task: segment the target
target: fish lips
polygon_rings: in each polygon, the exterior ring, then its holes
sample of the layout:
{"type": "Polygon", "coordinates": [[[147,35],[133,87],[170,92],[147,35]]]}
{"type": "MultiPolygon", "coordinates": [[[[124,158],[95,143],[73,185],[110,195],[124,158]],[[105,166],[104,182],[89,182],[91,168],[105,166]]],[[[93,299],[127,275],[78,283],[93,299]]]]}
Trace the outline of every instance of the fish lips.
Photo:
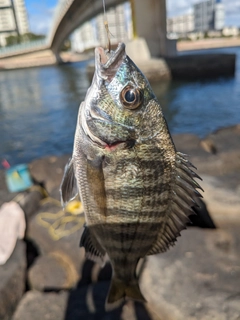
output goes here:
{"type": "Polygon", "coordinates": [[[95,69],[97,74],[100,78],[109,82],[111,82],[120,66],[126,57],[125,47],[125,43],[119,43],[119,44],[116,50],[109,53],[101,47],[97,47],[95,50],[95,69]]]}

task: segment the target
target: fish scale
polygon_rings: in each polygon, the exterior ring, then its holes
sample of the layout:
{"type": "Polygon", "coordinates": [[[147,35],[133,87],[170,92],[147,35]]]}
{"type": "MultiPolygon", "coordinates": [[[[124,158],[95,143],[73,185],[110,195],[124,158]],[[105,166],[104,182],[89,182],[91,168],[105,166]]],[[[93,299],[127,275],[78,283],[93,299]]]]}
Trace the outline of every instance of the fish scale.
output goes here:
{"type": "Polygon", "coordinates": [[[116,50],[109,53],[105,52],[103,48],[96,48],[95,55],[95,73],[92,84],[87,92],[85,100],[81,103],[75,135],[74,147],[72,157],[66,168],[61,187],[62,202],[66,203],[74,197],[76,192],[76,185],[82,201],[85,213],[86,223],[80,244],[86,250],[86,257],[103,264],[109,259],[113,269],[113,276],[106,304],[115,302],[127,298],[145,301],[138,284],[139,278],[136,271],[139,261],[146,256],[163,252],[175,243],[176,239],[189,221],[188,216],[193,214],[193,206],[198,205],[198,199],[201,195],[196,189],[201,188],[194,178],[199,178],[186,156],[176,151],[161,108],[146,78],[126,54],[124,44],[119,44],[116,50]]]}

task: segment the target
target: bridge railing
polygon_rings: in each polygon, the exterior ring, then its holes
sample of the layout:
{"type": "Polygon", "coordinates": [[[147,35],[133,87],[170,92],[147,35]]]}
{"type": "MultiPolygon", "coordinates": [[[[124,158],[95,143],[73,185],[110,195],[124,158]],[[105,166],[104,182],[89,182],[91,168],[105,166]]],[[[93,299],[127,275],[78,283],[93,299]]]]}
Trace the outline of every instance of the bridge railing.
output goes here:
{"type": "Polygon", "coordinates": [[[2,58],[19,54],[23,53],[28,52],[34,51],[40,49],[45,49],[43,48],[47,47],[47,42],[46,38],[44,39],[27,42],[25,42],[7,47],[4,47],[0,48],[0,58],[2,58]]]}
{"type": "Polygon", "coordinates": [[[11,56],[18,55],[18,54],[31,52],[37,50],[41,50],[49,48],[51,44],[51,41],[53,37],[54,33],[58,26],[62,18],[66,13],[66,12],[73,2],[75,0],[59,0],[59,1],[56,8],[54,12],[53,21],[47,36],[45,39],[22,43],[7,47],[4,47],[0,48],[0,58],[10,57],[11,56]]]}

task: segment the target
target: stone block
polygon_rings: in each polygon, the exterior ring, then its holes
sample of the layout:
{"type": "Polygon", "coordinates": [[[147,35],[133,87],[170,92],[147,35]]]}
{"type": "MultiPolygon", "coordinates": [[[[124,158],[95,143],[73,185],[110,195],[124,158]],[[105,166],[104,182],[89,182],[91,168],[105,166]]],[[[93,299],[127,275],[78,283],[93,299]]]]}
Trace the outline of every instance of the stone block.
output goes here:
{"type": "Polygon", "coordinates": [[[48,255],[39,256],[31,267],[28,273],[28,283],[30,288],[41,291],[55,291],[72,288],[76,283],[78,279],[78,274],[72,264],[68,257],[67,257],[61,253],[53,252],[48,255]]]}
{"type": "Polygon", "coordinates": [[[192,229],[182,232],[182,236],[178,241],[175,247],[165,253],[149,257],[145,265],[142,276],[141,287],[144,294],[150,306],[152,306],[161,318],[165,320],[207,320],[214,319],[218,320],[231,319],[239,319],[240,315],[240,300],[239,296],[240,280],[240,262],[239,245],[240,241],[239,226],[235,225],[215,230],[192,229]]]}
{"type": "Polygon", "coordinates": [[[224,183],[225,179],[222,177],[215,177],[204,175],[202,175],[203,181],[200,183],[204,190],[204,200],[207,206],[209,212],[211,216],[215,222],[218,226],[223,225],[226,223],[240,223],[240,198],[239,194],[236,190],[229,188],[227,183],[224,183]]]}
{"type": "Polygon", "coordinates": [[[4,202],[8,202],[12,200],[17,194],[18,193],[10,193],[8,190],[6,183],[5,176],[5,172],[4,170],[0,170],[0,182],[1,180],[0,187],[0,207],[4,202]]]}
{"type": "Polygon", "coordinates": [[[13,320],[76,320],[78,319],[95,320],[166,320],[158,317],[156,313],[150,309],[147,305],[129,301],[111,311],[105,311],[104,308],[106,296],[109,288],[109,282],[104,282],[86,286],[74,290],[69,293],[63,291],[59,293],[42,293],[35,291],[30,291],[26,293],[19,305],[12,319],[13,320]]]}
{"type": "Polygon", "coordinates": [[[33,162],[29,164],[29,169],[32,176],[35,181],[42,184],[50,195],[60,200],[59,190],[63,175],[65,166],[69,159],[71,155],[64,155],[59,157],[53,156],[46,157],[41,159],[34,160],[33,162]]]}
{"type": "Polygon", "coordinates": [[[24,296],[17,308],[17,309],[13,316],[12,320],[65,320],[65,312],[67,301],[68,294],[66,292],[54,293],[41,293],[37,291],[28,291],[24,296]]]}
{"type": "MultiPolygon", "coordinates": [[[[49,233],[49,229],[39,224],[38,217],[36,214],[30,221],[29,220],[26,237],[36,245],[41,255],[46,255],[54,253],[55,255],[62,256],[64,260],[73,273],[79,274],[79,270],[80,271],[85,260],[85,254],[84,249],[79,247],[80,240],[82,232],[82,228],[73,233],[61,238],[58,240],[54,240],[49,233]]],[[[49,206],[45,206],[40,209],[39,212],[46,211],[50,213],[56,213],[59,209],[58,207],[51,205],[49,206]]],[[[77,281],[78,277],[74,280],[77,281]]]]}
{"type": "Polygon", "coordinates": [[[4,265],[0,266],[0,320],[10,320],[13,313],[25,290],[26,265],[26,258],[25,245],[23,241],[19,240],[17,243],[15,248],[11,256],[8,261],[4,265]]]}

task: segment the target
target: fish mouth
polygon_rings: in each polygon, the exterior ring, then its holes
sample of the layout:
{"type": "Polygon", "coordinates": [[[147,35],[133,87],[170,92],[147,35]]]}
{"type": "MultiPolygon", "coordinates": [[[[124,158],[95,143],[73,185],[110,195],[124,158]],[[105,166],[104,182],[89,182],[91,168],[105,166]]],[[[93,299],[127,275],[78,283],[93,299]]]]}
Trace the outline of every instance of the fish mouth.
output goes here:
{"type": "Polygon", "coordinates": [[[120,149],[129,149],[133,148],[136,142],[134,139],[128,139],[130,140],[122,141],[117,141],[107,144],[106,145],[104,149],[107,151],[113,151],[117,149],[119,150],[120,149]]]}
{"type": "Polygon", "coordinates": [[[97,47],[95,50],[95,66],[97,74],[103,79],[109,82],[113,79],[119,67],[125,58],[126,58],[125,45],[124,43],[120,43],[115,51],[108,52],[101,47],[97,47]]]}

